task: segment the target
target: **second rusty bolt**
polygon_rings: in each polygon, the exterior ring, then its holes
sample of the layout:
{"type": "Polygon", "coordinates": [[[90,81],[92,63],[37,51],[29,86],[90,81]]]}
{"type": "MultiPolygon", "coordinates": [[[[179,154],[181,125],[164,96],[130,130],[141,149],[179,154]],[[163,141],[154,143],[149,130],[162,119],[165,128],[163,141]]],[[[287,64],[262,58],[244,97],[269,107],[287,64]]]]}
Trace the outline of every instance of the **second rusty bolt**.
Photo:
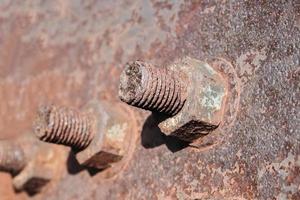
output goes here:
{"type": "Polygon", "coordinates": [[[35,121],[35,133],[40,140],[51,143],[60,144],[71,147],[75,152],[77,161],[82,165],[90,168],[103,169],[107,168],[119,161],[125,157],[128,157],[130,148],[134,147],[133,143],[135,128],[134,117],[130,110],[123,106],[123,104],[104,101],[90,100],[81,111],[65,107],[53,106],[44,106],[39,109],[37,121],[35,121]]]}
{"type": "Polygon", "coordinates": [[[60,107],[52,105],[40,107],[38,114],[38,118],[35,125],[35,132],[39,139],[43,141],[53,143],[67,145],[79,150],[87,147],[90,143],[93,137],[93,133],[91,129],[91,119],[88,114],[83,113],[79,113],[77,110],[65,107],[60,107]]]}

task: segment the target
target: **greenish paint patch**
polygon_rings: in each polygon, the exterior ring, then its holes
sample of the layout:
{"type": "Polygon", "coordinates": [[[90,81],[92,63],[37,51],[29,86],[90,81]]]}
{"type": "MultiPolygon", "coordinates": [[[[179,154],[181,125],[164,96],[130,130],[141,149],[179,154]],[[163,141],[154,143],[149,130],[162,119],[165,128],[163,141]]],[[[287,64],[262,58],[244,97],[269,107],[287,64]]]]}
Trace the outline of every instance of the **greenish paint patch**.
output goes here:
{"type": "Polygon", "coordinates": [[[117,124],[112,126],[108,131],[107,137],[112,140],[115,140],[122,141],[125,135],[125,132],[128,126],[127,122],[122,124],[117,124]]]}
{"type": "Polygon", "coordinates": [[[201,101],[201,105],[204,107],[205,107],[210,110],[217,110],[221,109],[222,101],[224,94],[224,90],[221,88],[215,88],[209,85],[208,86],[204,88],[203,95],[203,97],[201,101]]]}
{"type": "Polygon", "coordinates": [[[211,74],[209,75],[213,75],[217,73],[215,71],[208,63],[204,63],[203,66],[204,68],[205,66],[205,68],[208,72],[209,73],[211,74]]]}

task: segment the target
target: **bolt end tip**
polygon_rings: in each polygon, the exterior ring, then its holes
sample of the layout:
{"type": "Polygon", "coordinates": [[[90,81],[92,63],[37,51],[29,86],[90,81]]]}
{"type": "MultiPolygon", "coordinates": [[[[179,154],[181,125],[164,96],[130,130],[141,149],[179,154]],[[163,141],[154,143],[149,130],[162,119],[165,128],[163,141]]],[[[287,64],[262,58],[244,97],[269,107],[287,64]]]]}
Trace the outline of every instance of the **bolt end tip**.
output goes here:
{"type": "Polygon", "coordinates": [[[34,122],[33,127],[34,133],[38,138],[42,140],[47,139],[44,137],[46,137],[49,130],[50,121],[50,117],[53,110],[53,106],[51,105],[42,105],[44,106],[40,106],[38,109],[36,120],[34,122]]]}
{"type": "Polygon", "coordinates": [[[119,93],[119,97],[122,101],[127,103],[130,104],[137,98],[137,96],[142,88],[143,76],[144,75],[143,70],[143,63],[139,61],[138,61],[127,63],[120,77],[119,93]]]}

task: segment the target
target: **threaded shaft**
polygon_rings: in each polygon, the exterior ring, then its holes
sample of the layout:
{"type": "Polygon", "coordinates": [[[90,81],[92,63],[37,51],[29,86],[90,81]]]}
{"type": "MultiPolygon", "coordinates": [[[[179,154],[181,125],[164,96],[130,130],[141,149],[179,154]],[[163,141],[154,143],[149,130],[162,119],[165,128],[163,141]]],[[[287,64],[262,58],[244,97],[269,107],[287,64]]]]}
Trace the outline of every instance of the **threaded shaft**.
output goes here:
{"type": "Polygon", "coordinates": [[[0,170],[7,171],[13,173],[17,173],[22,170],[25,166],[26,165],[26,161],[25,154],[22,148],[17,145],[10,143],[9,143],[5,141],[1,141],[0,144],[0,170]]]}
{"type": "Polygon", "coordinates": [[[145,62],[135,61],[127,64],[120,78],[119,96],[121,100],[131,105],[148,110],[153,111],[164,113],[170,115],[176,115],[180,111],[184,104],[186,99],[186,87],[183,82],[180,76],[175,74],[173,71],[169,71],[165,69],[157,68],[145,62]]]}
{"type": "Polygon", "coordinates": [[[91,124],[91,118],[86,114],[80,113],[76,110],[64,107],[59,107],[51,105],[52,106],[44,106],[39,109],[38,114],[38,118],[35,125],[35,133],[40,140],[51,143],[62,144],[80,150],[85,148],[89,145],[93,138],[93,134],[91,124]]]}

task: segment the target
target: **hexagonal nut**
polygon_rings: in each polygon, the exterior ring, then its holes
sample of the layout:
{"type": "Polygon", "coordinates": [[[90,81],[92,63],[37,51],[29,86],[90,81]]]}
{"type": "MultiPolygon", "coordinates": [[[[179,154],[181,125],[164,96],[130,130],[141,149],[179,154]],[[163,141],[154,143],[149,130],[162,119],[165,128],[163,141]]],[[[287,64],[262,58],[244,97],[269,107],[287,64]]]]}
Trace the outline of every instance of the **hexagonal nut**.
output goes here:
{"type": "MultiPolygon", "coordinates": [[[[36,148],[32,154],[29,161],[26,166],[18,175],[14,177],[13,182],[14,187],[16,191],[20,191],[25,190],[28,194],[33,195],[41,191],[41,190],[54,176],[58,168],[59,163],[57,159],[57,156],[53,148],[51,148],[51,144],[42,143],[40,142],[36,148]]],[[[37,144],[32,144],[35,145],[37,144]]]]}
{"type": "Polygon", "coordinates": [[[93,129],[95,134],[93,139],[90,145],[85,149],[77,153],[76,157],[79,163],[84,166],[91,168],[100,169],[104,169],[110,167],[114,163],[118,162],[122,159],[130,144],[129,139],[131,131],[130,118],[128,118],[128,113],[124,110],[122,105],[118,103],[111,104],[110,102],[98,101],[91,101],[85,108],[85,110],[95,117],[94,120],[94,125],[93,129]]]}
{"type": "Polygon", "coordinates": [[[183,73],[188,77],[189,83],[187,89],[188,92],[186,101],[180,112],[174,116],[166,119],[158,124],[161,131],[167,135],[171,135],[190,142],[202,136],[207,134],[217,128],[222,121],[227,93],[226,82],[218,72],[207,63],[188,57],[179,61],[169,67],[170,69],[175,71],[175,73],[183,73]]]}

